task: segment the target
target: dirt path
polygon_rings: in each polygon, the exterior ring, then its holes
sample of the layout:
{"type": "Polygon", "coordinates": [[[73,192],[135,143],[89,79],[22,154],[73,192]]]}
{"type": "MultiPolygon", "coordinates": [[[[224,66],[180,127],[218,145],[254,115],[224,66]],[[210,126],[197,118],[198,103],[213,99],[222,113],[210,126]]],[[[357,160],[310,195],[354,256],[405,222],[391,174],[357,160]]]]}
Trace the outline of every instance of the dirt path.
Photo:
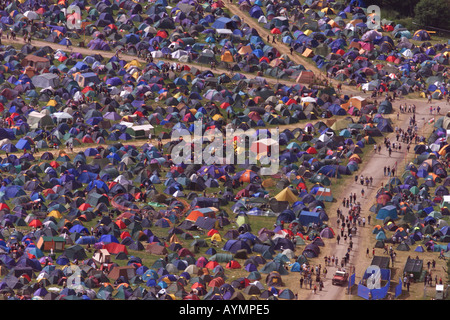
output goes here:
{"type": "MultiPolygon", "coordinates": [[[[309,61],[299,54],[294,51],[292,55],[290,52],[290,48],[285,44],[277,40],[277,43],[271,43],[267,42],[267,44],[273,46],[283,55],[283,54],[287,55],[290,59],[296,63],[304,66],[308,70],[313,71],[316,75],[320,75],[324,79],[326,78],[326,74],[325,74],[314,64],[309,61]]],[[[268,36],[271,40],[273,35],[272,35],[269,30],[265,29],[252,18],[240,10],[238,6],[233,3],[229,3],[228,1],[223,1],[226,8],[239,17],[252,28],[256,29],[263,40],[264,41],[268,36]]],[[[355,87],[349,86],[342,84],[342,89],[351,93],[359,92],[355,87]]],[[[340,83],[340,82],[333,79],[327,79],[335,86],[340,83]]]]}
{"type": "MultiPolygon", "coordinates": [[[[370,156],[357,173],[360,176],[369,177],[373,177],[373,186],[368,188],[364,187],[365,193],[364,197],[361,196],[361,186],[359,182],[355,183],[353,179],[349,179],[344,187],[341,196],[333,206],[327,211],[333,215],[331,219],[331,224],[334,230],[338,232],[340,228],[337,227],[335,212],[339,206],[343,210],[345,217],[349,209],[343,209],[341,203],[343,197],[347,198],[352,193],[357,193],[357,202],[361,202],[362,216],[367,218],[370,208],[374,202],[376,194],[382,184],[386,184],[390,177],[384,176],[383,169],[386,165],[392,168],[397,164],[397,172],[402,174],[407,154],[406,147],[403,143],[401,152],[393,151],[391,158],[383,145],[380,153],[372,151],[370,156]]],[[[357,235],[353,237],[353,249],[350,254],[350,265],[355,268],[356,278],[356,285],[373,258],[372,251],[374,240],[373,234],[371,233],[373,226],[377,224],[377,221],[372,220],[370,225],[366,224],[366,228],[360,227],[358,230],[357,235]],[[369,255],[366,257],[366,249],[369,248],[369,255]]],[[[307,298],[315,300],[340,300],[345,299],[346,293],[346,287],[333,286],[331,283],[331,276],[337,268],[329,266],[327,278],[324,283],[324,291],[318,291],[316,295],[312,294],[307,298]]],[[[398,110],[399,104],[415,104],[417,108],[416,111],[416,119],[419,128],[423,128],[426,123],[432,116],[429,115],[429,106],[425,101],[421,101],[406,99],[394,101],[393,106],[398,110]]],[[[347,253],[348,243],[342,240],[338,246],[335,241],[333,248],[330,248],[330,253],[341,258],[347,253]]],[[[408,127],[411,114],[401,114],[397,124],[399,128],[405,129],[408,127]]],[[[395,132],[387,136],[392,142],[396,141],[395,132]]],[[[409,155],[413,154],[414,145],[412,145],[409,155]]],[[[420,135],[424,134],[419,131],[420,135]]]]}
{"type": "MultiPolygon", "coordinates": [[[[358,180],[356,184],[352,178],[341,188],[340,194],[335,194],[337,201],[327,211],[330,217],[331,225],[336,232],[340,230],[336,221],[336,210],[341,207],[342,198],[347,197],[352,193],[356,193],[362,209],[362,216],[367,217],[374,201],[377,190],[390,179],[383,174],[383,167],[388,166],[392,167],[396,165],[398,169],[403,170],[408,154],[404,145],[402,152],[394,152],[389,156],[383,145],[381,153],[375,153],[371,150],[371,155],[361,166],[356,174],[373,178],[373,186],[365,189],[364,197],[361,196],[361,186],[358,180]]],[[[350,264],[355,270],[356,279],[360,279],[361,275],[370,264],[372,257],[373,236],[371,232],[371,226],[366,223],[366,228],[359,228],[357,235],[353,237],[353,248],[350,253],[350,264]],[[369,246],[370,255],[366,257],[366,250],[369,246]]],[[[331,279],[336,267],[327,267],[328,271],[327,277],[324,282],[324,289],[315,294],[311,291],[306,293],[304,289],[299,292],[299,297],[305,297],[310,300],[343,300],[346,295],[346,287],[332,286],[331,279]]],[[[396,111],[400,104],[416,104],[416,119],[419,128],[423,128],[430,117],[427,102],[422,99],[398,99],[392,104],[396,111]]],[[[260,26],[256,21],[244,13],[234,4],[224,2],[226,8],[239,17],[251,27],[256,29],[262,38],[272,37],[269,31],[260,26]]],[[[277,43],[276,48],[282,54],[288,55],[292,60],[317,74],[321,74],[321,70],[298,54],[291,55],[288,46],[282,43],[277,43]]],[[[334,239],[331,248],[327,248],[328,254],[342,258],[347,252],[348,244],[342,240],[338,246],[334,239]]],[[[393,121],[393,127],[407,129],[411,114],[401,114],[398,121],[395,116],[389,116],[393,121]]],[[[349,94],[356,94],[368,98],[369,96],[360,92],[354,87],[342,85],[343,91],[349,94]]],[[[395,141],[395,133],[388,135],[391,141],[395,141]]],[[[333,86],[340,82],[331,79],[333,86]]],[[[344,215],[348,214],[348,209],[343,209],[344,215]]],[[[298,279],[293,280],[298,284],[298,279]]],[[[372,225],[377,222],[372,221],[372,225]]],[[[323,252],[320,256],[324,256],[323,252]]]]}
{"type": "MultiPolygon", "coordinates": [[[[109,51],[93,50],[82,47],[73,47],[67,48],[66,46],[39,40],[32,40],[31,45],[38,47],[48,46],[55,50],[61,50],[69,53],[76,52],[80,53],[85,56],[90,55],[98,54],[107,59],[112,58],[116,53],[109,51]]],[[[195,63],[186,62],[182,62],[181,65],[186,65],[192,68],[196,68],[202,72],[208,70],[217,75],[224,74],[224,73],[229,75],[229,71],[225,69],[219,68],[212,69],[208,66],[195,63]]],[[[278,79],[263,77],[268,83],[273,85],[279,83],[289,86],[297,84],[294,80],[278,79]]],[[[147,62],[143,59],[133,55],[124,54],[120,54],[119,58],[125,61],[129,61],[136,60],[142,63],[146,63],[147,62]]],[[[24,45],[23,40],[19,39],[14,40],[10,39],[2,38],[2,44],[17,44],[24,45]]],[[[156,58],[155,61],[163,61],[167,63],[178,63],[178,60],[174,60],[162,58],[156,58]]],[[[253,79],[257,77],[257,75],[243,72],[238,72],[249,79],[253,79]]]]}

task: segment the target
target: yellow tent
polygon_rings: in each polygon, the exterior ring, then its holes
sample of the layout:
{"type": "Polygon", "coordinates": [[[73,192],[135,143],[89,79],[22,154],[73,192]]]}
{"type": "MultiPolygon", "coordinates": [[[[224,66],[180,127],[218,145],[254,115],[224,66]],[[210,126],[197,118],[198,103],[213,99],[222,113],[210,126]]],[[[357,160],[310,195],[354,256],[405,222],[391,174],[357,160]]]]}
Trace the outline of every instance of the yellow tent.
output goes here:
{"type": "Polygon", "coordinates": [[[58,211],[56,210],[52,210],[47,216],[57,218],[55,219],[59,219],[62,218],[62,214],[58,211]]]}
{"type": "Polygon", "coordinates": [[[361,163],[362,162],[361,159],[358,154],[353,154],[353,155],[349,157],[349,161],[352,160],[358,163],[361,163]]]}
{"type": "Polygon", "coordinates": [[[142,67],[142,64],[137,60],[135,59],[127,63],[124,67],[124,69],[128,69],[130,67],[134,66],[140,68],[142,67]]]}
{"type": "Polygon", "coordinates": [[[169,242],[172,243],[177,243],[182,244],[182,243],[179,239],[176,234],[173,234],[170,238],[169,242]]]}
{"type": "Polygon", "coordinates": [[[325,13],[326,14],[336,14],[334,10],[332,8],[326,7],[322,9],[321,8],[321,12],[325,13]]]}
{"type": "Polygon", "coordinates": [[[442,156],[446,155],[448,151],[446,150],[449,150],[450,152],[450,148],[448,144],[444,145],[439,151],[438,154],[442,156]]]}
{"type": "Polygon", "coordinates": [[[277,201],[288,201],[289,203],[293,203],[297,201],[298,200],[297,197],[292,191],[289,187],[287,187],[284,189],[274,197],[277,201]]]}
{"type": "Polygon", "coordinates": [[[269,188],[275,186],[276,184],[273,179],[269,178],[270,179],[267,179],[262,182],[262,186],[265,188],[269,188]]]}
{"type": "Polygon", "coordinates": [[[222,241],[222,239],[219,233],[215,233],[211,238],[211,241],[215,241],[220,242],[222,241]]]}
{"type": "Polygon", "coordinates": [[[48,101],[47,106],[53,106],[53,107],[57,106],[57,104],[56,100],[52,99],[48,101]]]}

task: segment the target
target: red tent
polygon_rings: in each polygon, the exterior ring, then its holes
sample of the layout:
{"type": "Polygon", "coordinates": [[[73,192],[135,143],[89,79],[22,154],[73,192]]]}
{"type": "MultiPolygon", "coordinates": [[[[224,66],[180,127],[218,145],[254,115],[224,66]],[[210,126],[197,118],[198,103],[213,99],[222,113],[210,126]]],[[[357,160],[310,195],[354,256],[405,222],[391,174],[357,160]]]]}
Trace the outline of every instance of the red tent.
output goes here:
{"type": "Polygon", "coordinates": [[[124,245],[113,242],[112,242],[103,246],[103,249],[109,250],[107,251],[112,254],[117,254],[121,252],[124,252],[125,254],[129,254],[128,253],[126,246],[124,245]]]}
{"type": "Polygon", "coordinates": [[[206,234],[210,237],[214,235],[215,234],[219,232],[215,229],[212,229],[206,234]]]}
{"type": "Polygon", "coordinates": [[[120,219],[115,222],[115,223],[119,228],[120,229],[125,229],[127,227],[125,223],[121,220],[120,219]]]}
{"type": "Polygon", "coordinates": [[[276,28],[273,28],[271,31],[272,34],[281,34],[281,33],[280,29],[276,28]]]}
{"type": "Polygon", "coordinates": [[[179,257],[191,256],[194,257],[194,255],[191,251],[186,248],[181,248],[177,253],[179,257]]]}
{"type": "Polygon", "coordinates": [[[230,269],[240,269],[241,267],[241,266],[237,261],[233,260],[232,260],[228,262],[225,268],[230,269]]]}
{"type": "Polygon", "coordinates": [[[88,136],[85,136],[82,138],[82,142],[85,143],[94,143],[94,142],[92,138],[88,136]]]}
{"type": "Polygon", "coordinates": [[[168,35],[166,31],[164,30],[159,30],[156,34],[156,36],[160,36],[160,37],[165,39],[166,37],[167,39],[168,35]]]}
{"type": "Polygon", "coordinates": [[[221,109],[225,109],[230,106],[230,103],[226,102],[223,102],[220,106],[221,109]]]}
{"type": "Polygon", "coordinates": [[[91,207],[91,205],[87,203],[85,203],[81,204],[78,208],[79,210],[84,211],[91,207]]]}
{"type": "Polygon", "coordinates": [[[43,224],[42,223],[39,219],[36,219],[32,220],[29,224],[30,227],[39,227],[43,224]]]}
{"type": "Polygon", "coordinates": [[[127,231],[125,231],[121,233],[120,237],[121,239],[125,239],[127,237],[131,237],[130,233],[127,231]]]}
{"type": "Polygon", "coordinates": [[[59,163],[55,161],[51,161],[50,164],[51,167],[55,168],[59,167],[59,163]]]}
{"type": "Polygon", "coordinates": [[[215,267],[220,264],[216,261],[209,261],[205,266],[206,268],[211,270],[215,268],[215,267]]]}

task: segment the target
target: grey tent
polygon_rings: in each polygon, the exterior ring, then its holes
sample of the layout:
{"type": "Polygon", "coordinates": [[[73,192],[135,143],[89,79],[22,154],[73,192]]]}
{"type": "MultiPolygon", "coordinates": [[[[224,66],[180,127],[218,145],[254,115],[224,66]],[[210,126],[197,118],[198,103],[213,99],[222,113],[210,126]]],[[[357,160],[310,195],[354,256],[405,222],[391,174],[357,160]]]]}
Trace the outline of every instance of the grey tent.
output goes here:
{"type": "Polygon", "coordinates": [[[83,247],[79,245],[75,245],[70,247],[67,247],[63,254],[64,255],[71,260],[76,260],[74,259],[81,260],[86,259],[87,257],[87,255],[83,247]]]}
{"type": "Polygon", "coordinates": [[[32,78],[31,80],[33,85],[38,88],[45,88],[49,87],[56,88],[58,87],[60,83],[58,75],[53,73],[46,73],[38,75],[37,75],[33,77],[32,78]]]}
{"type": "Polygon", "coordinates": [[[33,111],[29,113],[27,122],[30,126],[31,129],[44,128],[52,127],[55,125],[52,119],[49,115],[42,113],[34,111],[33,111]]]}
{"type": "Polygon", "coordinates": [[[109,198],[104,195],[93,192],[88,195],[86,199],[86,203],[90,204],[92,207],[96,207],[99,203],[104,203],[108,206],[110,205],[109,202],[109,198]]]}

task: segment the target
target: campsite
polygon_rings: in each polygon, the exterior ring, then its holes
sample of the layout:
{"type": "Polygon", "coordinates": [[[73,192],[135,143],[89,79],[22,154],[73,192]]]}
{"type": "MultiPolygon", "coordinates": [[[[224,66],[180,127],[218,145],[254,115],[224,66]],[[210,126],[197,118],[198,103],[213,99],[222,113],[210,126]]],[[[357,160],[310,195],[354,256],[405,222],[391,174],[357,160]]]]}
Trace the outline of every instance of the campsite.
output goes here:
{"type": "Polygon", "coordinates": [[[409,30],[386,20],[381,29],[368,29],[366,7],[360,2],[289,1],[280,3],[269,1],[146,1],[34,1],[9,2],[1,10],[0,85],[0,300],[406,300],[433,299],[438,281],[447,284],[450,235],[449,224],[450,195],[449,160],[450,114],[448,100],[448,40],[425,30],[409,30]],[[206,132],[211,130],[248,132],[247,136],[227,136],[219,146],[206,132]],[[216,155],[215,164],[193,162],[198,142],[203,153],[216,155]],[[348,284],[333,287],[332,275],[342,268],[349,274],[348,284]],[[279,171],[272,175],[262,174],[267,160],[279,163],[279,171]],[[174,153],[180,145],[188,145],[182,163],[175,162],[174,153]],[[203,134],[200,142],[178,136],[194,136],[197,129],[203,134]],[[68,9],[71,5],[82,9],[81,14],[68,9]],[[383,175],[383,166],[396,171],[383,175]],[[80,29],[70,27],[80,19],[80,29]],[[21,39],[30,33],[31,40],[21,39]]]}

